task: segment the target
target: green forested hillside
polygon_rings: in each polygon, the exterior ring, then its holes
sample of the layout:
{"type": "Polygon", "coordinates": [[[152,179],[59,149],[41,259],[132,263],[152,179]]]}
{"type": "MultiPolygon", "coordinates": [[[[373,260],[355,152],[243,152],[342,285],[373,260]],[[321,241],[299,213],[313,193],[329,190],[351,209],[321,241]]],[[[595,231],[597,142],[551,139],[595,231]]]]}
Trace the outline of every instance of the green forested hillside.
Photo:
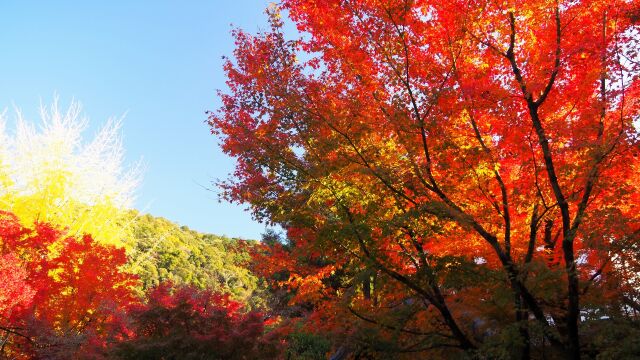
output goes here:
{"type": "Polygon", "coordinates": [[[209,234],[203,234],[172,222],[166,219],[132,211],[130,216],[132,238],[128,240],[128,270],[140,277],[142,290],[157,286],[160,282],[169,280],[177,284],[188,284],[232,294],[239,299],[246,299],[257,289],[258,279],[248,271],[245,265],[249,258],[247,250],[255,242],[239,239],[235,239],[209,234]]]}

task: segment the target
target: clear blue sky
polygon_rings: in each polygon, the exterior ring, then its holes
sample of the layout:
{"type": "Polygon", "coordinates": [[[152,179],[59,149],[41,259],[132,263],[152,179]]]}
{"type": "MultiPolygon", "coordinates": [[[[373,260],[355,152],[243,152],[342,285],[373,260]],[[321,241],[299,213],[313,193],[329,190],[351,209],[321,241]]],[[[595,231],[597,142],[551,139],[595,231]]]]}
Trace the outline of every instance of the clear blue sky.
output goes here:
{"type": "Polygon", "coordinates": [[[216,141],[205,124],[205,110],[215,110],[219,104],[215,90],[225,88],[221,57],[232,53],[234,41],[230,35],[231,24],[252,32],[267,26],[264,12],[269,0],[147,1],[123,0],[101,1],[54,1],[2,0],[0,7],[0,110],[17,105],[28,116],[35,116],[41,99],[48,104],[56,92],[64,105],[73,97],[81,102],[92,126],[96,128],[111,116],[126,114],[123,131],[128,164],[142,158],[147,167],[143,183],[139,191],[136,207],[198,230],[248,238],[258,238],[265,226],[252,221],[249,213],[236,206],[218,202],[216,194],[202,188],[211,186],[212,179],[223,178],[232,170],[233,162],[220,152],[216,141]]]}

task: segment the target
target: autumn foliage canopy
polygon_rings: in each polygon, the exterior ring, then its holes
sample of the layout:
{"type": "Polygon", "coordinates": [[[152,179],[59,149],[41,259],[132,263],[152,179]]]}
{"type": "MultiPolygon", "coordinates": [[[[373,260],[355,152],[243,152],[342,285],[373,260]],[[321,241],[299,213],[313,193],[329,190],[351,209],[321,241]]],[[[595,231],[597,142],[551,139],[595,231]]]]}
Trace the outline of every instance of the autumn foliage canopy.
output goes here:
{"type": "Polygon", "coordinates": [[[65,236],[64,232],[49,224],[38,223],[32,228],[23,226],[14,214],[0,211],[1,256],[4,261],[0,272],[5,283],[0,295],[0,328],[4,333],[1,355],[13,358],[62,358],[75,357],[87,350],[84,346],[99,345],[110,334],[117,332],[122,324],[118,321],[121,315],[136,299],[133,295],[132,288],[136,282],[135,276],[119,271],[126,261],[124,250],[96,243],[89,235],[79,238],[65,236]]]}
{"type": "Polygon", "coordinates": [[[242,304],[229,298],[229,296],[188,286],[178,288],[166,283],[150,291],[147,302],[133,307],[129,314],[132,320],[127,337],[117,345],[114,352],[122,359],[199,359],[203,358],[222,359],[244,359],[275,358],[279,353],[279,345],[276,339],[264,337],[264,316],[259,312],[245,312],[242,304]]]}
{"type": "Polygon", "coordinates": [[[335,336],[337,349],[355,356],[413,356],[417,353],[440,357],[478,355],[487,358],[527,358],[545,353],[559,358],[614,357],[637,353],[639,297],[640,173],[638,122],[640,118],[639,7],[637,0],[530,1],[283,0],[281,10],[270,10],[271,30],[253,36],[237,29],[235,56],[226,62],[229,90],[222,94],[223,106],[209,117],[213,132],[221,137],[224,151],[237,159],[236,171],[223,186],[229,200],[250,204],[256,217],[284,227],[288,240],[264,246],[257,268],[277,286],[291,290],[290,305],[305,304],[309,329],[335,336]],[[287,14],[303,36],[288,41],[280,11],[287,14]]]}
{"type": "Polygon", "coordinates": [[[43,109],[41,131],[19,119],[15,139],[7,135],[0,116],[0,358],[23,359],[419,359],[611,359],[640,357],[640,141],[640,5],[639,0],[534,0],[528,1],[437,0],[283,0],[267,10],[270,28],[255,35],[235,29],[236,50],[224,65],[228,88],[220,92],[222,106],[207,119],[223,150],[237,161],[230,179],[218,183],[226,200],[249,205],[255,218],[276,226],[259,243],[202,234],[159,218],[128,210],[139,175],[135,169],[124,171],[117,123],[109,123],[90,144],[83,145],[77,103],[64,114],[56,105],[43,109]]]}
{"type": "Polygon", "coordinates": [[[37,223],[32,227],[23,226],[14,214],[0,211],[0,273],[3,283],[0,293],[0,357],[15,359],[134,359],[182,358],[243,359],[261,357],[276,358],[280,351],[278,338],[264,336],[265,317],[261,312],[246,310],[245,305],[224,294],[211,290],[164,282],[139,297],[134,288],[139,285],[137,276],[123,270],[127,260],[124,249],[97,243],[88,235],[78,238],[65,235],[64,231],[49,224],[37,223]]]}

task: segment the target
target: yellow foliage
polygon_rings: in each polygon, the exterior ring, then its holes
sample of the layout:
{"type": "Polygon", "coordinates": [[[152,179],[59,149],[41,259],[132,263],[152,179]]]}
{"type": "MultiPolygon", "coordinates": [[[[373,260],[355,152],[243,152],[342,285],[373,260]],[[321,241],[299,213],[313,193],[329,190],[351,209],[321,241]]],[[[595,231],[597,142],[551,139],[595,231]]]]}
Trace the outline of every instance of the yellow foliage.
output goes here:
{"type": "Polygon", "coordinates": [[[0,209],[13,212],[25,223],[32,223],[36,221],[49,222],[67,229],[69,235],[78,236],[89,232],[100,243],[124,246],[124,241],[130,234],[128,223],[131,219],[125,210],[131,205],[133,191],[137,185],[139,176],[136,168],[125,171],[122,166],[123,152],[118,131],[120,122],[108,122],[92,141],[84,144],[82,135],[87,123],[80,116],[80,106],[73,102],[68,111],[60,111],[56,102],[48,109],[41,109],[42,121],[38,129],[18,115],[15,134],[7,135],[4,124],[4,119],[0,118],[0,209]]]}

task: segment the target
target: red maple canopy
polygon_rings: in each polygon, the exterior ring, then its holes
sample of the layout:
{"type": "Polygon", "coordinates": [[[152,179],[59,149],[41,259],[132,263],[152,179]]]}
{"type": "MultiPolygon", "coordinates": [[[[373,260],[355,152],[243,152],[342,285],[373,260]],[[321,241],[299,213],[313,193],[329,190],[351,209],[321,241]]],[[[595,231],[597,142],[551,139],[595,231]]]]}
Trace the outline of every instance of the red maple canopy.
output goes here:
{"type": "Polygon", "coordinates": [[[287,230],[288,245],[266,247],[261,269],[271,275],[285,269],[291,275],[285,282],[297,291],[294,301],[312,303],[318,326],[338,328],[356,343],[375,350],[377,342],[398,353],[457,348],[463,351],[492,351],[497,338],[522,355],[546,348],[576,359],[592,350],[596,328],[610,318],[635,319],[640,306],[638,281],[640,177],[638,123],[640,107],[638,1],[446,1],[284,0],[282,6],[304,37],[286,41],[279,11],[270,11],[272,30],[255,36],[236,30],[236,50],[225,66],[230,91],[222,94],[223,107],[209,119],[214,133],[221,136],[223,150],[238,160],[235,173],[223,186],[229,199],[250,204],[257,218],[279,224],[287,230]]]}

